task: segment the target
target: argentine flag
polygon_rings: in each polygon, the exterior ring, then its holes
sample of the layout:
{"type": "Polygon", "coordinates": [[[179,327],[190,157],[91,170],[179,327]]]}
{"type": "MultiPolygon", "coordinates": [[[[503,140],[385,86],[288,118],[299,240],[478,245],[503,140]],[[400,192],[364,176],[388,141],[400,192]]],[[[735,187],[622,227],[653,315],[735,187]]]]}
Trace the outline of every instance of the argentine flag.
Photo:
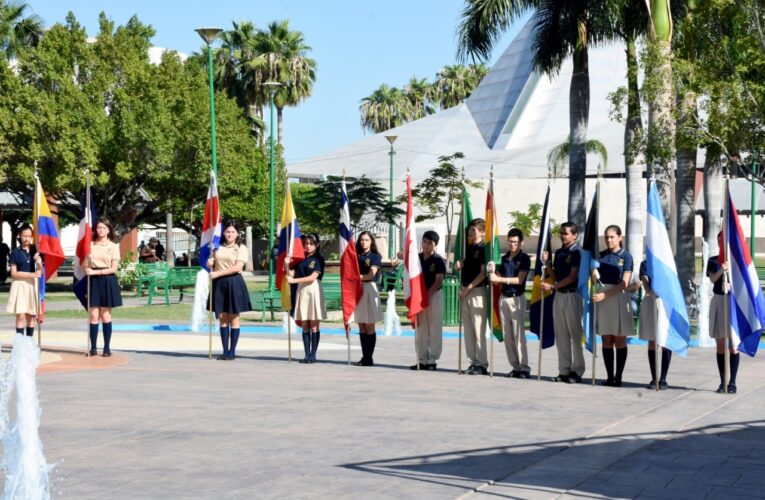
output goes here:
{"type": "Polygon", "coordinates": [[[665,347],[682,356],[686,355],[690,337],[690,327],[684,297],[675,264],[674,257],[670,244],[660,200],[655,180],[650,180],[647,210],[646,235],[647,271],[651,278],[651,287],[657,297],[658,318],[656,336],[657,345],[665,347]]]}

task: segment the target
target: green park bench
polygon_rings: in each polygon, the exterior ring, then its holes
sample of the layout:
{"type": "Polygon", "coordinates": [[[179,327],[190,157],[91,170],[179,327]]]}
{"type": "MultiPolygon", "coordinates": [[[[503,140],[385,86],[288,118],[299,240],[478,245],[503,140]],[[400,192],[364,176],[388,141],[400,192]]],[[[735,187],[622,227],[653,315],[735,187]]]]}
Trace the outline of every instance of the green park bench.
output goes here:
{"type": "Polygon", "coordinates": [[[261,312],[261,321],[266,322],[266,313],[270,311],[271,321],[275,321],[275,317],[274,312],[282,310],[281,301],[281,294],[279,290],[274,290],[273,292],[265,291],[254,292],[250,293],[250,299],[253,310],[261,312]]]}
{"type": "Polygon", "coordinates": [[[159,262],[155,263],[140,263],[136,265],[137,279],[137,290],[136,297],[141,297],[143,294],[143,289],[146,288],[149,290],[156,288],[159,282],[163,282],[166,278],[168,270],[168,264],[165,262],[159,262]]]}
{"type": "Polygon", "coordinates": [[[395,270],[384,273],[382,279],[380,292],[386,292],[390,290],[395,290],[399,292],[403,291],[403,278],[405,265],[404,267],[403,262],[401,265],[397,266],[395,270]]]}
{"type": "Polygon", "coordinates": [[[756,272],[759,280],[761,284],[765,281],[765,266],[756,266],[756,272]]]}
{"type": "Polygon", "coordinates": [[[165,305],[170,305],[170,291],[173,289],[179,289],[179,302],[183,302],[184,290],[187,288],[194,288],[196,284],[196,278],[198,273],[202,268],[198,266],[189,267],[185,266],[171,267],[166,271],[165,278],[157,277],[151,286],[148,287],[148,304],[151,305],[153,296],[158,289],[163,288],[165,300],[165,305]]]}
{"type": "Polygon", "coordinates": [[[322,279],[321,284],[323,292],[326,310],[339,310],[342,306],[340,274],[325,274],[322,279]]]}

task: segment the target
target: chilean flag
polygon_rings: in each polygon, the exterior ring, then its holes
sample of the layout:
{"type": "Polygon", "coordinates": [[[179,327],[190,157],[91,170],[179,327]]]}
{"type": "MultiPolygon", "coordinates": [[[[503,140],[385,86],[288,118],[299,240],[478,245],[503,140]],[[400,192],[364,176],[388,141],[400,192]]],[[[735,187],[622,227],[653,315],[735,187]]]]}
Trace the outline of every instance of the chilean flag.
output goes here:
{"type": "Polygon", "coordinates": [[[290,257],[290,267],[292,267],[305,258],[304,250],[302,245],[301,234],[292,201],[289,183],[285,180],[285,186],[281,226],[279,237],[278,255],[276,269],[276,285],[281,293],[282,310],[292,313],[291,288],[286,279],[286,274],[284,271],[284,263],[286,258],[290,257]]]}
{"type": "Polygon", "coordinates": [[[363,293],[358,259],[351,229],[349,202],[344,179],[341,186],[341,198],[339,232],[340,268],[342,303],[343,319],[347,334],[349,324],[352,320],[352,316],[363,293]]]}
{"type": "Polygon", "coordinates": [[[725,237],[729,251],[720,253],[722,262],[728,255],[730,259],[729,267],[731,287],[731,292],[729,296],[730,306],[730,322],[734,335],[732,340],[733,345],[737,345],[736,334],[740,340],[739,350],[751,356],[755,356],[765,322],[765,298],[743,233],[729,189],[727,189],[727,218],[725,228],[725,237]]]}
{"type": "Polygon", "coordinates": [[[82,208],[81,217],[79,225],[78,238],[76,249],[76,258],[74,262],[74,283],[73,288],[76,296],[84,307],[88,308],[87,295],[87,278],[84,270],[86,262],[90,255],[92,238],[96,218],[96,213],[92,201],[89,182],[85,191],[85,198],[82,208]]]}
{"type": "Polygon", "coordinates": [[[210,176],[210,184],[205,205],[204,217],[203,221],[199,255],[200,265],[209,272],[210,270],[207,266],[207,261],[211,255],[211,245],[213,251],[219,249],[222,230],[221,232],[220,208],[216,177],[212,170],[210,176]]]}
{"type": "Polygon", "coordinates": [[[39,280],[39,297],[40,309],[38,313],[38,321],[43,323],[45,307],[45,284],[53,275],[65,259],[60,240],[43,190],[40,181],[36,177],[33,218],[35,222],[35,242],[43,260],[43,272],[39,280]]]}
{"type": "Polygon", "coordinates": [[[411,178],[407,173],[407,204],[404,260],[405,258],[405,273],[403,285],[404,291],[405,303],[408,309],[408,317],[414,326],[415,324],[416,315],[424,310],[428,307],[428,296],[419,256],[416,227],[414,218],[411,188],[411,178]]]}

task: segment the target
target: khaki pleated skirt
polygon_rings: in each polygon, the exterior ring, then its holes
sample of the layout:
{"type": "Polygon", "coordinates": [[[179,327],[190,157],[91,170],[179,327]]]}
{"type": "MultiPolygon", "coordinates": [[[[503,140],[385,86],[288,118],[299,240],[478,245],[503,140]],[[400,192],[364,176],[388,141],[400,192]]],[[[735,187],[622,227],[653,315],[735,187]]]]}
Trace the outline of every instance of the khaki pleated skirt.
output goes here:
{"type": "Polygon", "coordinates": [[[35,295],[34,278],[24,278],[22,279],[16,279],[12,281],[10,289],[9,298],[6,311],[13,314],[24,314],[37,315],[37,300],[35,295]]]}
{"type": "Polygon", "coordinates": [[[363,292],[354,314],[355,320],[358,323],[369,324],[381,322],[383,319],[380,297],[375,282],[363,282],[363,292]]]}
{"type": "MultiPolygon", "coordinates": [[[[631,307],[629,295],[624,291],[619,294],[604,301],[596,304],[597,312],[597,331],[599,335],[631,336],[635,334],[633,315],[631,307]]],[[[603,285],[603,291],[605,292],[617,285],[603,285]]]]}
{"type": "Polygon", "coordinates": [[[725,318],[725,302],[728,298],[728,296],[719,294],[713,294],[709,309],[709,334],[710,338],[719,339],[724,339],[727,330],[729,337],[732,330],[730,326],[731,324],[730,318],[725,318]]]}
{"type": "Polygon", "coordinates": [[[296,295],[295,314],[296,321],[315,321],[327,319],[323,290],[318,279],[310,283],[299,283],[296,295]]]}
{"type": "Polygon", "coordinates": [[[640,306],[640,326],[639,339],[647,341],[656,341],[656,332],[658,325],[658,310],[657,299],[654,294],[644,296],[640,306]]]}

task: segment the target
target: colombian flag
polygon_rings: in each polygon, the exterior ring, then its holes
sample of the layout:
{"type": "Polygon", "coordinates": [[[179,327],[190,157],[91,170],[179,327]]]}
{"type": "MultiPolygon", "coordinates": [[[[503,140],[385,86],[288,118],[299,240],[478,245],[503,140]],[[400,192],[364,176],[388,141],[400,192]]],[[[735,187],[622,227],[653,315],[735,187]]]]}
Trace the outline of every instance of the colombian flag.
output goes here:
{"type": "Polygon", "coordinates": [[[43,260],[43,274],[40,278],[39,288],[40,309],[38,319],[41,323],[44,318],[44,309],[45,287],[46,281],[51,278],[63,262],[65,258],[57,232],[39,178],[36,178],[36,184],[34,200],[33,217],[35,227],[34,240],[43,260]]]}
{"type": "MultiPolygon", "coordinates": [[[[501,256],[501,252],[499,234],[499,225],[497,219],[497,215],[493,190],[493,176],[492,176],[486,198],[485,224],[486,234],[486,244],[488,252],[486,254],[486,262],[495,262],[498,266],[501,256]]],[[[491,329],[494,335],[500,342],[503,341],[503,333],[500,318],[499,304],[501,293],[500,284],[490,285],[491,298],[490,311],[491,329]]]]}
{"type": "Polygon", "coordinates": [[[301,234],[292,201],[289,183],[285,181],[285,186],[281,226],[279,237],[278,256],[276,270],[276,284],[281,293],[281,298],[282,310],[288,311],[292,312],[290,286],[287,282],[284,267],[285,258],[289,256],[291,260],[290,268],[305,258],[304,250],[302,246],[301,234]]]}

